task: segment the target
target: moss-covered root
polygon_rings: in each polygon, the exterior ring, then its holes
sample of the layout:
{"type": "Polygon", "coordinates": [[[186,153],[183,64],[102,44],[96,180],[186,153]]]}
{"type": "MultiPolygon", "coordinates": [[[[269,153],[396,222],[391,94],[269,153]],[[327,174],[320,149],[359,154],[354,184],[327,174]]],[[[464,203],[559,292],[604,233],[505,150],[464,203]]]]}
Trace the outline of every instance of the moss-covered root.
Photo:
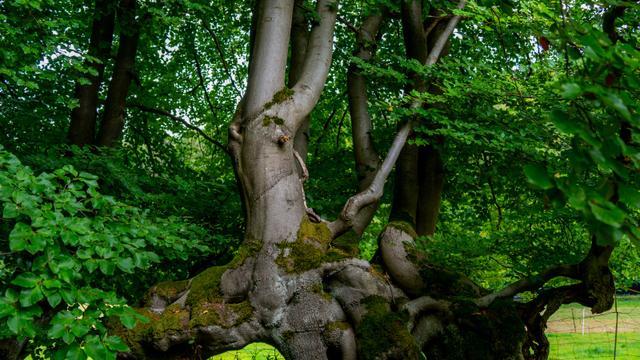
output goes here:
{"type": "Polygon", "coordinates": [[[388,301],[382,297],[378,296],[370,296],[361,300],[361,305],[367,310],[361,321],[356,327],[356,334],[358,342],[358,356],[360,360],[387,359],[419,359],[420,352],[414,338],[407,328],[409,320],[409,314],[405,311],[392,311],[391,307],[388,301]]]}
{"type": "Polygon", "coordinates": [[[139,359],[188,358],[197,358],[209,354],[214,354],[228,349],[241,347],[259,338],[264,337],[263,330],[254,317],[254,309],[249,300],[238,291],[233,291],[233,297],[227,297],[220,284],[224,281],[225,274],[230,274],[232,280],[241,276],[233,272],[243,272],[244,264],[251,261],[250,256],[254,251],[242,252],[242,259],[237,258],[225,266],[211,267],[189,280],[160,283],[151,289],[146,297],[146,307],[137,311],[151,321],[144,323],[138,323],[134,329],[126,329],[115,320],[110,324],[111,332],[123,338],[130,348],[132,357],[139,359]]]}
{"type": "Polygon", "coordinates": [[[495,302],[488,308],[479,309],[472,301],[461,300],[454,303],[451,309],[452,313],[439,335],[432,337],[425,345],[422,350],[428,359],[471,360],[523,360],[522,347],[525,336],[525,327],[519,317],[512,300],[499,300],[495,302]]]}

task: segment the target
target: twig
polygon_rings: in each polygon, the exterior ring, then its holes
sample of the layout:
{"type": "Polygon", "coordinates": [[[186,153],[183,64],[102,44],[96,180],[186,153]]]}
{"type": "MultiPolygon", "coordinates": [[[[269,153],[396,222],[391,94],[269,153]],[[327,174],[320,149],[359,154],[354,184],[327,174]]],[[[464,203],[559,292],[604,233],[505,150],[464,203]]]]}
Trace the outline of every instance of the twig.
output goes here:
{"type": "Polygon", "coordinates": [[[232,75],[224,54],[223,50],[218,38],[213,30],[209,26],[205,20],[201,19],[201,24],[205,30],[209,33],[213,40],[217,51],[221,59],[222,64],[237,94],[241,97],[242,93],[236,83],[232,75]]]}
{"type": "Polygon", "coordinates": [[[161,109],[154,108],[140,104],[134,103],[127,103],[125,106],[138,109],[145,112],[153,113],[159,115],[165,116],[176,122],[178,122],[182,124],[188,128],[195,131],[206,140],[210,142],[219,148],[227,154],[231,155],[227,147],[218,141],[212,138],[197,126],[191,124],[184,119],[173,114],[168,111],[161,109]]]}

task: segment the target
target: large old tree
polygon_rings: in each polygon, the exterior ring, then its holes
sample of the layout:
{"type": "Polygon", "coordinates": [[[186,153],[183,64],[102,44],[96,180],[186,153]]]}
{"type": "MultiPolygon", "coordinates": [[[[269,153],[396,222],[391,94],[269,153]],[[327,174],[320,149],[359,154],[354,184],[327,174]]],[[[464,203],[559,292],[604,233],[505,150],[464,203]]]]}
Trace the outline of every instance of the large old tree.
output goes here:
{"type": "MultiPolygon", "coordinates": [[[[274,345],[287,359],[512,359],[547,359],[550,350],[545,331],[548,318],[563,304],[580,303],[598,314],[612,307],[616,287],[609,264],[615,245],[640,239],[636,218],[640,207],[637,95],[638,64],[637,2],[556,1],[552,7],[536,1],[420,1],[256,0],[237,8],[253,16],[247,34],[234,28],[242,16],[228,15],[227,26],[217,26],[207,6],[229,9],[223,2],[172,1],[165,7],[152,2],[97,0],[91,5],[90,36],[79,43],[88,49],[82,78],[65,84],[74,91],[68,139],[74,145],[96,145],[94,154],[77,148],[64,153],[77,164],[111,154],[97,147],[119,145],[126,156],[148,153],[149,163],[136,159],[156,185],[163,172],[172,178],[179,152],[207,142],[232,165],[244,219],[244,239],[230,261],[188,263],[198,272],[188,279],[162,282],[150,288],[136,311],[149,322],[118,321],[129,308],[101,298],[109,291],[127,292],[131,274],[161,260],[172,269],[171,247],[179,243],[185,258],[198,252],[166,235],[136,211],[98,194],[96,177],[67,167],[37,178],[4,151],[0,160],[0,199],[4,208],[0,222],[1,278],[0,319],[9,331],[0,329],[0,355],[17,359],[37,336],[48,338],[48,348],[68,358],[107,355],[130,359],[199,359],[261,341],[274,345]],[[318,144],[343,109],[336,135],[339,144],[346,114],[350,120],[348,145],[354,156],[354,169],[334,176],[355,173],[356,191],[340,200],[330,174],[316,174],[306,166],[319,158],[311,155],[311,129],[322,130],[318,144]],[[509,261],[509,278],[493,288],[462,271],[444,252],[471,238],[472,245],[509,261]],[[379,230],[376,253],[368,262],[359,255],[359,244],[371,229],[379,230]],[[179,131],[150,116],[154,115],[185,126],[203,137],[177,142],[179,131]],[[319,193],[343,203],[341,211],[313,210],[319,193]],[[219,118],[227,118],[227,147],[216,140],[219,118]],[[225,114],[225,100],[239,98],[234,114],[225,114]],[[247,37],[246,56],[232,54],[247,37]],[[139,74],[141,83],[130,97],[130,84],[139,74]],[[112,54],[114,33],[119,33],[117,54],[112,54]],[[321,104],[327,89],[334,105],[321,104]],[[153,244],[169,255],[158,260],[153,244]],[[335,55],[345,72],[331,65],[335,55]],[[100,89],[110,71],[109,89],[100,89]],[[188,87],[172,86],[187,77],[188,87]],[[216,72],[214,84],[207,84],[209,75],[216,72]],[[220,60],[207,62],[205,54],[220,60]]],[[[29,113],[29,99],[46,99],[35,86],[19,87],[30,75],[18,58],[6,51],[12,70],[0,63],[0,98],[8,104],[0,112],[29,113]]],[[[28,130],[24,120],[1,122],[23,133],[5,136],[16,152],[28,153],[34,134],[46,132],[46,120],[39,130],[28,130]]],[[[57,44],[44,62],[41,53],[31,59],[35,75],[57,66],[65,47],[57,44]]],[[[20,7],[0,4],[10,15],[0,25],[21,19],[20,7]]],[[[145,195],[132,178],[121,188],[133,191],[130,200],[145,195]]],[[[142,207],[162,207],[163,197],[141,199],[142,207]]],[[[166,206],[191,219],[190,204],[166,206]]],[[[180,178],[166,188],[175,195],[186,181],[180,178]]],[[[38,50],[38,39],[11,35],[38,50]]],[[[175,278],[164,273],[157,276],[140,275],[140,281],[175,278]]]]}
{"type": "MultiPolygon", "coordinates": [[[[443,165],[436,145],[416,146],[406,142],[416,124],[428,125],[428,120],[412,109],[439,107],[418,97],[404,104],[408,110],[384,159],[380,159],[373,147],[365,76],[355,64],[348,72],[348,94],[360,191],[347,200],[336,220],[321,219],[305,202],[305,190],[308,117],[321,95],[332,61],[334,32],[339,6],[337,1],[319,0],[314,11],[306,8],[302,1],[266,0],[255,3],[248,83],[229,128],[228,144],[243,202],[246,219],[245,237],[237,256],[227,265],[210,268],[189,280],[159,284],[150,290],[143,313],[153,321],[122,334],[133,350],[127,355],[138,358],[185,358],[210,355],[257,341],[272,343],[289,359],[419,358],[422,351],[428,358],[455,359],[503,359],[546,358],[549,348],[544,333],[547,319],[563,303],[578,302],[600,312],[611,308],[614,285],[607,263],[613,247],[593,234],[591,248],[580,263],[555,266],[494,292],[481,288],[465,276],[433,264],[413,248],[416,236],[433,234],[439,211],[443,179],[443,165]],[[390,221],[379,237],[379,250],[372,263],[355,258],[358,239],[372,217],[394,163],[397,169],[390,221]],[[560,276],[576,280],[573,284],[541,291],[528,303],[513,302],[516,294],[541,288],[547,281],[560,276]],[[309,29],[304,12],[316,14],[309,29]]],[[[407,57],[428,68],[446,54],[447,43],[461,17],[450,2],[424,9],[421,1],[404,1],[396,6],[372,8],[357,29],[355,56],[366,62],[373,57],[382,24],[391,18],[400,20],[407,57]]],[[[422,74],[410,72],[405,92],[439,92],[422,74]]],[[[428,141],[433,144],[443,140],[432,135],[428,141]]],[[[463,9],[466,1],[459,1],[456,9],[463,9]]],[[[617,194],[606,200],[616,203],[617,194]]]]}

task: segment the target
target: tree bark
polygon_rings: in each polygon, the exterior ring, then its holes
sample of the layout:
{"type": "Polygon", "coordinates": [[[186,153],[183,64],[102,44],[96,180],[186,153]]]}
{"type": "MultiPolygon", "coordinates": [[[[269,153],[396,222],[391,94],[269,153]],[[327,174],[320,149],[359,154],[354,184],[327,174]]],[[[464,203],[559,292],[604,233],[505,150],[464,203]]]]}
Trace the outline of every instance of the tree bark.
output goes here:
{"type": "Polygon", "coordinates": [[[139,25],[136,16],[136,0],[122,0],[119,7],[119,23],[121,27],[120,41],[113,74],[108,91],[105,108],[96,141],[96,145],[103,146],[112,147],[121,136],[124,125],[126,98],[129,91],[130,84],[135,75],[134,67],[139,38],[139,25]]]}
{"type": "Polygon", "coordinates": [[[78,101],[78,106],[71,111],[71,120],[68,135],[68,140],[70,144],[81,146],[94,143],[97,116],[98,98],[105,67],[110,55],[114,28],[115,8],[111,0],[96,0],[95,5],[94,16],[89,45],[88,54],[91,58],[85,60],[85,66],[94,72],[82,76],[90,81],[89,85],[76,82],[75,97],[78,101]]]}

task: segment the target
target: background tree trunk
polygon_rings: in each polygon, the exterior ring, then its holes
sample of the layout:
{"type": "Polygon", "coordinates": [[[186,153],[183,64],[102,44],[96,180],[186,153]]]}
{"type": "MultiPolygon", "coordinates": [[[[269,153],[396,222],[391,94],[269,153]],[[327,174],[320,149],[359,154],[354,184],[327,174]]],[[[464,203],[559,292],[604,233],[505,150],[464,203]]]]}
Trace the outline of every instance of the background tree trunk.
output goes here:
{"type": "Polygon", "coordinates": [[[106,64],[110,56],[114,28],[115,6],[111,0],[96,0],[95,5],[94,16],[89,45],[88,55],[98,60],[89,59],[85,60],[85,67],[95,70],[95,74],[86,74],[82,76],[89,80],[90,84],[82,84],[76,81],[75,97],[78,101],[79,106],[73,109],[71,115],[71,121],[68,133],[68,139],[69,143],[80,146],[94,143],[99,92],[106,64]]]}
{"type": "Polygon", "coordinates": [[[112,79],[109,88],[106,101],[104,114],[100,126],[95,145],[112,147],[120,137],[124,126],[125,106],[127,96],[130,84],[135,75],[134,67],[139,38],[139,25],[136,19],[136,0],[122,0],[119,9],[119,23],[121,27],[120,41],[112,79]]]}

